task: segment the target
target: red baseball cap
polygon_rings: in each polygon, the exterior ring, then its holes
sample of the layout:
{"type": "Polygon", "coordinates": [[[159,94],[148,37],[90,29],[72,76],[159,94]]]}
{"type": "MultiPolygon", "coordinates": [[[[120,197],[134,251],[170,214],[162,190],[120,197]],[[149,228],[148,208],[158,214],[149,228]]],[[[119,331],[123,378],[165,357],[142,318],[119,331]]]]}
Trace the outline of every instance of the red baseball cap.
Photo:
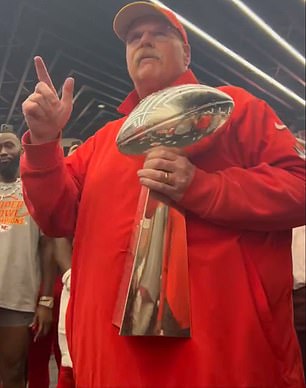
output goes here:
{"type": "Polygon", "coordinates": [[[176,16],[173,12],[163,7],[161,7],[155,4],[142,1],[138,1],[128,4],[120,9],[114,19],[113,24],[113,28],[117,36],[123,41],[124,41],[129,28],[136,19],[147,16],[158,16],[163,18],[175,28],[179,32],[183,39],[184,43],[188,44],[188,39],[187,34],[183,26],[179,21],[176,16]]]}

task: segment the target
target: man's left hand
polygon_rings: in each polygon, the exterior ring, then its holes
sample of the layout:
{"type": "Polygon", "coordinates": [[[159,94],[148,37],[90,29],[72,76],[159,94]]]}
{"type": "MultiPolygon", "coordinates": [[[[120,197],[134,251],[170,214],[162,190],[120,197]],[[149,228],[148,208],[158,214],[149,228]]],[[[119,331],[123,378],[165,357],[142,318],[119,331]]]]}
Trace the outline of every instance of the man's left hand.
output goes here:
{"type": "Polygon", "coordinates": [[[161,146],[149,151],[142,169],[137,172],[140,179],[140,183],[151,190],[169,198],[174,201],[177,202],[181,200],[190,184],[194,176],[195,170],[196,167],[190,162],[181,149],[177,148],[170,148],[161,146]]]}
{"type": "Polygon", "coordinates": [[[31,325],[30,325],[34,331],[35,333],[34,342],[37,342],[36,341],[39,337],[44,336],[48,333],[51,327],[53,317],[52,313],[53,309],[44,306],[38,305],[36,311],[34,319],[31,325]]]}

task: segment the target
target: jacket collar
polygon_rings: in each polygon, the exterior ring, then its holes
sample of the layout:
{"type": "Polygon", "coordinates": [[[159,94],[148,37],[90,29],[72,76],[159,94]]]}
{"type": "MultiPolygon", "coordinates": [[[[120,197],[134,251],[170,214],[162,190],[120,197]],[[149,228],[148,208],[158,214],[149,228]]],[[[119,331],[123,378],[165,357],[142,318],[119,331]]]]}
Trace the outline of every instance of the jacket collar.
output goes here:
{"type": "MultiPolygon", "coordinates": [[[[137,90],[133,90],[125,99],[117,109],[118,112],[124,115],[126,115],[130,114],[133,109],[137,106],[140,101],[140,99],[136,91],[137,90]]],[[[168,86],[177,86],[187,84],[197,84],[199,83],[192,71],[189,69],[181,75],[170,85],[168,86]]]]}

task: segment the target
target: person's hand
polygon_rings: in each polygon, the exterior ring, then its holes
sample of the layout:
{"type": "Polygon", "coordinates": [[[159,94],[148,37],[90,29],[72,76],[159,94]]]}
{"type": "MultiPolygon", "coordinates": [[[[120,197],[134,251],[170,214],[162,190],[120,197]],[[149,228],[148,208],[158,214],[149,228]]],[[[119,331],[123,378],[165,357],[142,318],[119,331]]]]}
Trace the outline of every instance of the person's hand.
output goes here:
{"type": "Polygon", "coordinates": [[[49,308],[44,306],[38,305],[36,311],[32,324],[30,326],[35,334],[34,338],[34,342],[36,342],[39,337],[44,336],[48,333],[51,327],[53,316],[52,312],[53,310],[49,308]]]}
{"type": "Polygon", "coordinates": [[[195,167],[188,159],[181,149],[175,148],[161,147],[157,147],[148,152],[143,168],[137,172],[140,179],[140,183],[151,190],[176,202],[180,201],[184,195],[192,180],[195,172],[195,167]]]}
{"type": "Polygon", "coordinates": [[[62,88],[62,97],[60,100],[57,94],[46,67],[41,57],[35,57],[34,60],[38,81],[34,93],[29,96],[22,104],[22,108],[25,120],[31,133],[31,139],[32,143],[37,144],[48,142],[56,139],[69,120],[72,111],[73,103],[73,97],[74,81],[71,77],[66,79],[62,88]]]}

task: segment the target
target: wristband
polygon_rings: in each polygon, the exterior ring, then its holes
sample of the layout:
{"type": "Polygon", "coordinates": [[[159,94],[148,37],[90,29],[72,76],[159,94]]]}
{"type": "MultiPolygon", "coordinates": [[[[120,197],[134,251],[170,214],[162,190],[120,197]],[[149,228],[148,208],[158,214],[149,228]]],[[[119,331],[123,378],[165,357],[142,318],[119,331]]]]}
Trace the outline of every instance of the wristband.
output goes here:
{"type": "Polygon", "coordinates": [[[41,296],[39,299],[38,305],[46,307],[52,309],[54,305],[54,298],[49,296],[41,296]]]}

